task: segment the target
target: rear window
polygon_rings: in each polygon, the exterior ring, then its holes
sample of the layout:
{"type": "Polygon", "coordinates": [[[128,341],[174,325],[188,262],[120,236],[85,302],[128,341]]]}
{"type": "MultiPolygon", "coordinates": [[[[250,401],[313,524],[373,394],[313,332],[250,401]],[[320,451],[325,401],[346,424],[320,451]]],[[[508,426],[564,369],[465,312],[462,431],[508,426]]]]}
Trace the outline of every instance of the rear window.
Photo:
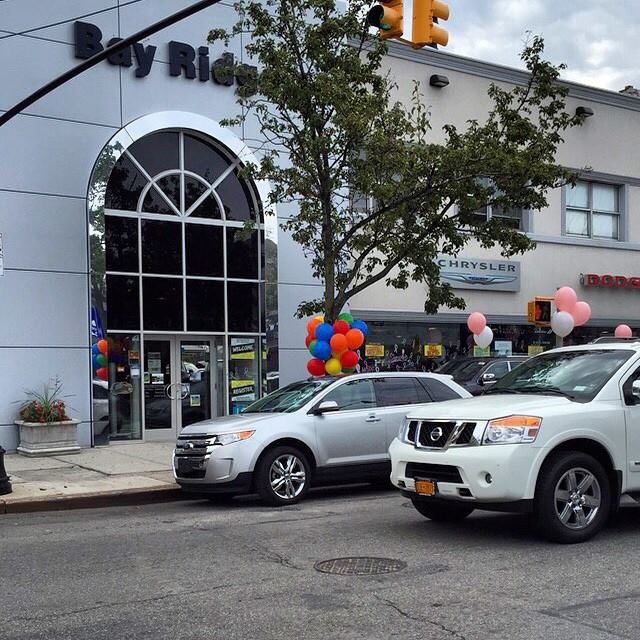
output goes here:
{"type": "Polygon", "coordinates": [[[416,379],[412,377],[389,377],[387,378],[378,378],[374,380],[378,408],[379,407],[404,405],[409,404],[416,404],[422,402],[426,402],[420,396],[416,379]]]}
{"type": "Polygon", "coordinates": [[[419,381],[428,391],[434,402],[443,401],[453,399],[457,399],[461,397],[457,392],[440,381],[430,378],[421,378],[419,381]]]}

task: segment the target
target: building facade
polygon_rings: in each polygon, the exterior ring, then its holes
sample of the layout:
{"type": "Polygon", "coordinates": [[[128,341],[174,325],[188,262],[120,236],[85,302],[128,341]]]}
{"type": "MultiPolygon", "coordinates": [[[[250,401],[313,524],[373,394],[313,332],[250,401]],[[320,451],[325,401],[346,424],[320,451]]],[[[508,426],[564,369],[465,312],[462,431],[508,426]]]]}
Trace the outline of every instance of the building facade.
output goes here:
{"type": "MultiPolygon", "coordinates": [[[[280,225],[296,212],[294,205],[265,206],[270,185],[253,183],[243,175],[242,166],[258,158],[266,143],[251,115],[240,126],[222,127],[220,121],[238,114],[234,88],[246,80],[242,73],[230,78],[222,69],[232,57],[250,67],[240,35],[226,46],[205,44],[210,27],[232,25],[238,18],[231,2],[217,5],[155,35],[67,83],[0,128],[0,444],[11,451],[18,445],[15,421],[24,392],[60,378],[72,416],[80,420],[79,437],[83,446],[132,441],[172,440],[185,425],[212,416],[236,412],[266,391],[306,375],[305,322],[294,318],[299,302],[322,296],[304,254],[280,225]]],[[[570,105],[594,109],[584,126],[569,133],[558,158],[566,167],[594,169],[574,188],[550,193],[549,207],[542,212],[509,212],[514,224],[537,240],[537,250],[509,261],[472,245],[459,256],[439,256],[442,273],[467,299],[467,310],[445,310],[432,318],[422,312],[426,291],[420,283],[400,292],[378,285],[351,300],[351,312],[370,323],[370,335],[363,351],[363,367],[385,369],[427,368],[469,350],[471,343],[464,322],[469,309],[485,312],[497,338],[493,349],[516,353],[551,347],[555,339],[526,323],[526,302],[535,295],[552,295],[557,285],[572,285],[593,308],[593,319],[571,337],[583,341],[622,322],[640,326],[640,309],[635,264],[640,248],[640,158],[630,134],[640,123],[640,101],[636,97],[571,85],[570,105]]],[[[148,0],[116,6],[103,0],[68,0],[62,4],[25,0],[0,4],[0,111],[7,109],[114,38],[123,37],[187,5],[191,0],[148,0]]],[[[432,111],[435,139],[444,123],[483,117],[489,107],[486,91],[490,81],[508,85],[525,81],[521,72],[432,50],[417,51],[392,43],[386,65],[400,82],[399,99],[409,101],[412,79],[419,80],[432,111]],[[447,75],[449,85],[439,89],[428,84],[432,74],[447,75]]],[[[478,215],[502,215],[488,210],[478,215]]]]}

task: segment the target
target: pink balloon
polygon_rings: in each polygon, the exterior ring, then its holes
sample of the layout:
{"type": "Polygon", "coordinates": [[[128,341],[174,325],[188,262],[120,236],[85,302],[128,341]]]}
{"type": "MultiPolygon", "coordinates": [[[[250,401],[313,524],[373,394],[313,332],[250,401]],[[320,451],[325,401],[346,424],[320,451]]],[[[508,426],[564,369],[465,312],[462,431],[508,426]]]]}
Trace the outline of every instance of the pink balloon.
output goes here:
{"type": "Polygon", "coordinates": [[[560,311],[572,312],[577,302],[577,294],[571,287],[565,286],[556,291],[554,298],[557,309],[560,311]]]}
{"type": "Polygon", "coordinates": [[[579,326],[583,325],[590,319],[591,315],[591,309],[589,304],[583,301],[578,301],[573,309],[571,313],[574,319],[575,326],[579,326]]]}
{"type": "Polygon", "coordinates": [[[632,330],[628,325],[622,324],[616,327],[615,332],[615,337],[622,338],[628,338],[632,337],[632,330]]]}
{"type": "Polygon", "coordinates": [[[474,312],[469,315],[467,322],[467,325],[469,329],[474,335],[478,335],[482,333],[487,324],[485,316],[481,313],[477,312],[474,312]]]}

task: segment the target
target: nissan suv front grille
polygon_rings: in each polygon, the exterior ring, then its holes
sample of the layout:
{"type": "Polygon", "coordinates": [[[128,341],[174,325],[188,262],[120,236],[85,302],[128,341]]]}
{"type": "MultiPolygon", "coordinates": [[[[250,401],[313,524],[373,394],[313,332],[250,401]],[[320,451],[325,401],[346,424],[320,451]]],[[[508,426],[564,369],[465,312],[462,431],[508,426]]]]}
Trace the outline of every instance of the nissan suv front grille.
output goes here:
{"type": "Polygon", "coordinates": [[[467,446],[478,443],[474,439],[475,422],[453,421],[410,421],[408,426],[406,438],[411,443],[418,448],[444,449],[453,446],[467,446]]]}

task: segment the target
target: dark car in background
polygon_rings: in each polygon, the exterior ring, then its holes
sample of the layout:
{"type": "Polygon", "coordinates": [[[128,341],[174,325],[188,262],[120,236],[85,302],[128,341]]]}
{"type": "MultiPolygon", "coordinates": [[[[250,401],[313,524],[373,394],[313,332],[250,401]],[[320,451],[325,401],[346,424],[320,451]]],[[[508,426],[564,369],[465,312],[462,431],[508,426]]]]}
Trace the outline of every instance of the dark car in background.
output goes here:
{"type": "Polygon", "coordinates": [[[473,395],[479,395],[486,389],[496,382],[511,370],[526,360],[528,355],[514,356],[484,357],[463,357],[448,362],[438,369],[437,373],[452,375],[454,381],[462,386],[473,395]]]}

